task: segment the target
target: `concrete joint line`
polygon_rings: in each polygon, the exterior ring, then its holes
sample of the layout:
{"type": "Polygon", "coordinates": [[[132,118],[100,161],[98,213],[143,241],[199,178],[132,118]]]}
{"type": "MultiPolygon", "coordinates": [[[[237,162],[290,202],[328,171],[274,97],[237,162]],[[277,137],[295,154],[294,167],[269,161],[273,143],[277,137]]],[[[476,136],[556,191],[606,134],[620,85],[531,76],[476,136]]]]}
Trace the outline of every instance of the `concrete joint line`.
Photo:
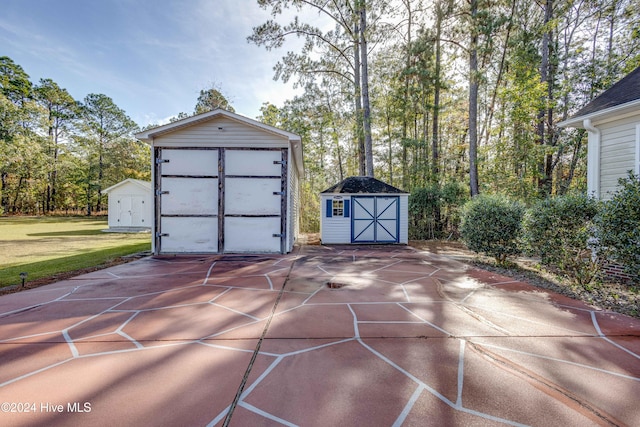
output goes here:
{"type": "Polygon", "coordinates": [[[246,383],[250,374],[254,363],[260,350],[261,345],[267,333],[279,303],[284,292],[285,287],[289,280],[291,272],[296,261],[294,258],[282,286],[278,294],[268,319],[251,357],[250,361],[246,369],[239,387],[222,425],[224,427],[228,427],[235,409],[237,406],[246,385],[246,383]]]}

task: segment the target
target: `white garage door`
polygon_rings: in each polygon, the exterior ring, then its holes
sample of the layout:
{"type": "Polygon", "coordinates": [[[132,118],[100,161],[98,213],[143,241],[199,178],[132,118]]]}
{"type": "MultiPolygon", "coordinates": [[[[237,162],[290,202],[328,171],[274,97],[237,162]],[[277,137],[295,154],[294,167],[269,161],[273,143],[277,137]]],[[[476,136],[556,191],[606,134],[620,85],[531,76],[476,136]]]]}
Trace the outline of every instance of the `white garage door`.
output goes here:
{"type": "Polygon", "coordinates": [[[218,149],[207,150],[161,149],[157,160],[159,176],[158,204],[159,214],[157,247],[161,253],[205,253],[218,252],[218,149]]]}
{"type": "Polygon", "coordinates": [[[280,252],[283,234],[282,223],[284,192],[283,172],[286,177],[286,166],[282,163],[286,158],[286,151],[276,150],[239,150],[225,149],[224,237],[224,252],[280,252]]]}
{"type": "Polygon", "coordinates": [[[271,252],[283,252],[285,241],[283,219],[286,215],[286,149],[175,149],[163,148],[156,151],[157,200],[157,223],[156,252],[161,253],[271,252]]]}

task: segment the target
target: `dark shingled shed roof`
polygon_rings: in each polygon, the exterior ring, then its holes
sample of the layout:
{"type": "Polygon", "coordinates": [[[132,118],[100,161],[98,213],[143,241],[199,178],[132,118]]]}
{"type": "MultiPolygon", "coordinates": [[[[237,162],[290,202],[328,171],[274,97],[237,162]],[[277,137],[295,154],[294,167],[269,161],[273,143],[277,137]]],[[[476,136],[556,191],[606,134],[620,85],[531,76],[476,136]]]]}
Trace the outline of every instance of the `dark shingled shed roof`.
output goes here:
{"type": "Polygon", "coordinates": [[[342,181],[321,192],[324,193],[347,193],[351,194],[366,193],[370,193],[374,194],[381,193],[406,193],[406,192],[392,186],[372,177],[362,176],[348,177],[342,181]]]}
{"type": "Polygon", "coordinates": [[[616,83],[585,106],[571,117],[574,118],[585,116],[592,113],[625,104],[640,99],[640,66],[616,83]]]}

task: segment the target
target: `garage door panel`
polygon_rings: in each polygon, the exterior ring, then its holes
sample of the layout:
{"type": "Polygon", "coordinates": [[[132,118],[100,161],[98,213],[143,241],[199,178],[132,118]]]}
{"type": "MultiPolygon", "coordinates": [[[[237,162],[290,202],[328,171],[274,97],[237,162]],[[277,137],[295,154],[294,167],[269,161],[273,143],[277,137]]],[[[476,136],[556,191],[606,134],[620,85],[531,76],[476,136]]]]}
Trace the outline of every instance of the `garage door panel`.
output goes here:
{"type": "Polygon", "coordinates": [[[167,253],[209,253],[218,251],[218,222],[217,218],[202,218],[166,217],[161,219],[161,233],[168,234],[161,237],[161,251],[167,253]]]}
{"type": "Polygon", "coordinates": [[[274,237],[273,234],[280,234],[280,218],[258,218],[226,217],[224,224],[225,236],[224,247],[226,252],[280,252],[280,237],[274,237]]]}
{"type": "Polygon", "coordinates": [[[250,176],[281,176],[281,164],[273,162],[280,162],[282,158],[281,150],[233,150],[227,149],[225,152],[225,172],[227,175],[250,176]]]}
{"type": "Polygon", "coordinates": [[[163,149],[161,155],[162,160],[166,162],[161,163],[161,175],[167,175],[215,176],[217,176],[218,168],[218,150],[191,150],[169,149],[163,149]]]}
{"type": "Polygon", "coordinates": [[[226,186],[225,193],[225,214],[238,215],[279,215],[281,210],[281,198],[280,194],[274,194],[281,192],[281,179],[251,178],[227,178],[225,181],[226,186]]]}
{"type": "Polygon", "coordinates": [[[163,177],[161,186],[162,191],[167,193],[162,194],[161,199],[161,209],[163,215],[216,215],[218,212],[218,178],[173,178],[163,177]]]}

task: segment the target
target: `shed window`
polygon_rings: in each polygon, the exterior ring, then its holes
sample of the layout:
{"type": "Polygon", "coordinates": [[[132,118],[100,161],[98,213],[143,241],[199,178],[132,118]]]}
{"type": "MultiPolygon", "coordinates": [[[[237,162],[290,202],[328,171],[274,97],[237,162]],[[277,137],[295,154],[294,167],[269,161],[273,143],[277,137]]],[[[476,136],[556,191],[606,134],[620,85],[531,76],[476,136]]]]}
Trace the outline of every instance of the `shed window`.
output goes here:
{"type": "Polygon", "coordinates": [[[349,200],[341,199],[327,199],[326,202],[326,217],[330,218],[333,217],[341,217],[348,218],[350,215],[349,200]]]}
{"type": "Polygon", "coordinates": [[[335,217],[343,217],[344,215],[344,201],[342,200],[333,200],[332,203],[332,216],[335,217]]]}

